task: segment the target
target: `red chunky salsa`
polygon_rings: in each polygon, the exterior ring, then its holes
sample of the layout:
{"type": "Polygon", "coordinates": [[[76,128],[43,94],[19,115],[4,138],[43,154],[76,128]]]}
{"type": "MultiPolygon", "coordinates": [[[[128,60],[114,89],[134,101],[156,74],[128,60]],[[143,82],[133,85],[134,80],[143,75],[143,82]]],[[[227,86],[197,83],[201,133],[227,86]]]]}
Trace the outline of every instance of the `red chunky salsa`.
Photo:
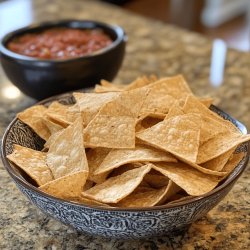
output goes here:
{"type": "Polygon", "coordinates": [[[91,54],[91,53],[106,47],[113,42],[112,41],[111,38],[107,35],[100,29],[86,29],[60,28],[53,28],[45,30],[39,33],[29,33],[25,34],[13,39],[7,44],[7,48],[16,53],[32,57],[40,58],[45,59],[65,59],[77,57],[91,54]]]}

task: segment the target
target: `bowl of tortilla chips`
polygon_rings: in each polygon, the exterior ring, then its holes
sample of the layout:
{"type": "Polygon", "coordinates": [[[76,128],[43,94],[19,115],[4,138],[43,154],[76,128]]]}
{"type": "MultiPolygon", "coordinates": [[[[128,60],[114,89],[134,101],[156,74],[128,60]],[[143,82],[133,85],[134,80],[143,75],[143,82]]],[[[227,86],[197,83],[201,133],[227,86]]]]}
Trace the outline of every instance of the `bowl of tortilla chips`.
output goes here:
{"type": "Polygon", "coordinates": [[[77,92],[64,94],[47,99],[19,113],[6,130],[2,143],[2,159],[6,169],[21,192],[36,206],[46,214],[74,228],[78,231],[106,237],[125,238],[142,238],[152,236],[159,236],[188,225],[203,216],[223,199],[233,186],[246,167],[248,161],[250,136],[242,124],[215,106],[211,105],[212,99],[195,97],[185,80],[180,74],[176,76],[158,79],[154,76],[146,77],[139,77],[129,85],[116,85],[103,80],[91,93],[77,92]]]}

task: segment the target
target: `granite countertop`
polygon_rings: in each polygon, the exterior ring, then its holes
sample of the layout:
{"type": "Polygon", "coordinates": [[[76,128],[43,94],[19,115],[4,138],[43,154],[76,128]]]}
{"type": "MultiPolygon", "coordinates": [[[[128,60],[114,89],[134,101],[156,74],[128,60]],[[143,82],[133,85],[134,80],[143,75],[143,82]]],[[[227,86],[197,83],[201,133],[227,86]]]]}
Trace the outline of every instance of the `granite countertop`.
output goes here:
{"type": "MultiPolygon", "coordinates": [[[[221,66],[213,67],[218,78],[223,76],[223,83],[215,88],[216,80],[216,74],[211,77],[211,52],[217,45],[217,56],[222,49],[224,43],[218,42],[214,43],[203,36],[152,20],[143,18],[102,2],[82,0],[69,1],[65,0],[38,0],[30,2],[31,19],[35,22],[65,18],[97,19],[103,21],[120,25],[125,29],[129,39],[126,56],[122,67],[114,82],[121,83],[126,83],[143,74],[156,74],[160,76],[172,75],[182,73],[187,79],[195,93],[202,96],[212,95],[217,105],[250,128],[250,54],[244,53],[229,49],[226,57],[224,75],[218,75],[221,66]]],[[[151,249],[250,249],[250,181],[249,177],[250,171],[249,166],[231,191],[224,200],[204,217],[193,224],[187,229],[159,238],[151,238],[135,241],[125,241],[110,239],[105,239],[78,233],[66,226],[43,214],[30,203],[17,189],[0,162],[0,249],[151,249]]],[[[0,67],[0,135],[2,135],[6,127],[17,112],[33,104],[36,101],[21,94],[12,99],[5,93],[11,85],[0,67]]],[[[1,20],[1,27],[6,27],[14,16],[1,20]]],[[[223,53],[215,61],[223,59],[223,53]]],[[[29,1],[19,0],[25,4],[29,1]]]]}

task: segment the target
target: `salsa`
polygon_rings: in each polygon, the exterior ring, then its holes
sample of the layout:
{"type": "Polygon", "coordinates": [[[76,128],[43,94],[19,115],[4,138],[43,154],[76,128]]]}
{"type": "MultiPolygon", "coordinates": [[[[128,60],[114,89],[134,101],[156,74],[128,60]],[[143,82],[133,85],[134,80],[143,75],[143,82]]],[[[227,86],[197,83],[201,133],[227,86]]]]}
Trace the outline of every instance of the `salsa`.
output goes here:
{"type": "Polygon", "coordinates": [[[112,43],[112,39],[100,29],[84,29],[62,28],[51,28],[44,31],[37,33],[27,33],[15,38],[8,43],[7,46],[8,49],[16,53],[28,56],[33,57],[44,59],[66,59],[78,57],[88,55],[94,52],[106,47],[112,43]]]}

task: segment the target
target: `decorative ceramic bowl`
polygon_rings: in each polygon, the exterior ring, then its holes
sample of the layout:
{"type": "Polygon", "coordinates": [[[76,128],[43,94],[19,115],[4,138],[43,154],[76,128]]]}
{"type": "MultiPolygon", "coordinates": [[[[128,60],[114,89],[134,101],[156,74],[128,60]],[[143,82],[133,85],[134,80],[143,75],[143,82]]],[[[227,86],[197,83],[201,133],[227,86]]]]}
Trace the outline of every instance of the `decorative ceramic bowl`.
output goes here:
{"type": "Polygon", "coordinates": [[[0,58],[2,66],[6,74],[12,83],[18,87],[25,94],[39,100],[58,94],[78,89],[91,87],[100,82],[101,78],[109,81],[113,80],[121,66],[124,56],[127,37],[122,28],[118,26],[108,24],[95,21],[85,20],[64,20],[60,21],[50,22],[29,26],[12,32],[4,36],[0,44],[0,58]],[[57,27],[84,29],[100,29],[112,39],[112,43],[104,48],[94,52],[89,55],[66,59],[41,59],[27,56],[15,53],[8,49],[7,45],[9,41],[18,36],[29,33],[35,33],[43,31],[49,28],[59,28],[57,27]]]}
{"type": "MultiPolygon", "coordinates": [[[[44,193],[27,181],[20,171],[13,165],[8,162],[6,156],[12,152],[13,148],[13,144],[18,144],[38,150],[42,149],[44,141],[37,136],[28,126],[24,124],[18,119],[14,119],[7,129],[3,137],[1,153],[4,165],[13,180],[22,193],[36,206],[42,211],[65,224],[69,225],[81,232],[86,232],[93,235],[98,235],[106,237],[125,238],[141,238],[164,235],[172,231],[185,227],[203,216],[223,199],[232,188],[236,181],[242,173],[247,165],[249,154],[249,144],[245,143],[239,146],[237,150],[241,152],[245,152],[245,156],[229,176],[222,181],[215,189],[204,195],[177,203],[150,208],[107,208],[88,205],[84,205],[59,199],[44,193]]],[[[70,104],[74,102],[73,98],[71,94],[64,94],[42,101],[41,104],[48,105],[53,101],[57,100],[64,104],[70,104]]],[[[242,124],[214,106],[212,106],[212,110],[231,122],[240,129],[242,133],[246,133],[246,129],[242,124]]]]}

